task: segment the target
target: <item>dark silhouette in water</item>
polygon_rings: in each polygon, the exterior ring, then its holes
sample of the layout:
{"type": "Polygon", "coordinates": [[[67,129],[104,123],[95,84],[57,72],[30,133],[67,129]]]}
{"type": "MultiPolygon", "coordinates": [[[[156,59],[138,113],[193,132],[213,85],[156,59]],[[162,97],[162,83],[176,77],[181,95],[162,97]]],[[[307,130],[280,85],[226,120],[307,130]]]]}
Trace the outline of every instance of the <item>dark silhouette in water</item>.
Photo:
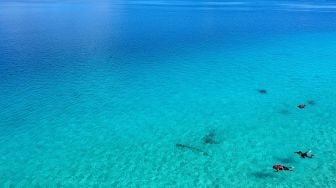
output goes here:
{"type": "Polygon", "coordinates": [[[314,100],[309,100],[306,102],[310,105],[312,105],[312,106],[316,104],[314,100]]]}
{"type": "Polygon", "coordinates": [[[215,140],[216,135],[214,130],[213,130],[209,132],[202,138],[203,143],[206,144],[219,144],[219,142],[215,140]]]}
{"type": "Polygon", "coordinates": [[[311,154],[311,150],[304,152],[300,151],[296,152],[293,153],[295,153],[299,155],[300,155],[301,158],[313,158],[314,154],[311,154]]]}
{"type": "Polygon", "coordinates": [[[299,104],[297,107],[301,109],[305,108],[307,106],[304,104],[299,104]]]}
{"type": "Polygon", "coordinates": [[[177,148],[184,149],[188,149],[194,152],[199,153],[200,153],[205,156],[209,156],[210,155],[206,152],[198,148],[191,146],[183,144],[181,144],[177,143],[176,146],[177,148]]]}
{"type": "Polygon", "coordinates": [[[291,163],[296,163],[296,162],[292,156],[288,157],[274,157],[276,160],[282,163],[288,163],[286,164],[291,163]]]}
{"type": "Polygon", "coordinates": [[[283,109],[284,110],[280,110],[279,113],[285,115],[289,115],[290,113],[290,111],[283,109]]]}
{"type": "Polygon", "coordinates": [[[275,176],[271,173],[265,172],[254,172],[250,174],[257,178],[262,179],[271,178],[275,176]]]}
{"type": "Polygon", "coordinates": [[[267,90],[263,89],[259,89],[258,92],[261,94],[267,94],[267,90]]]}

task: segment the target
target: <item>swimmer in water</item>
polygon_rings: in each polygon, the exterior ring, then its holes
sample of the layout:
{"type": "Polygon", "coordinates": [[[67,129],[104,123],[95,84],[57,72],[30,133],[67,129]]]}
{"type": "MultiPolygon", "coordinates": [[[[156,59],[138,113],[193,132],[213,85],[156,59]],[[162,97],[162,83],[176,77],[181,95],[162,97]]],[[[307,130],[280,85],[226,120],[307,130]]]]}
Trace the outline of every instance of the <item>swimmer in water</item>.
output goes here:
{"type": "Polygon", "coordinates": [[[314,156],[311,152],[311,150],[304,152],[301,151],[293,152],[301,156],[301,158],[312,158],[314,156]]]}
{"type": "Polygon", "coordinates": [[[297,106],[298,108],[302,109],[306,107],[306,105],[305,104],[301,104],[297,106]]]}
{"type": "Polygon", "coordinates": [[[277,164],[279,165],[274,165],[273,168],[275,171],[275,172],[282,171],[291,171],[295,168],[293,167],[288,167],[281,165],[277,164]]]}

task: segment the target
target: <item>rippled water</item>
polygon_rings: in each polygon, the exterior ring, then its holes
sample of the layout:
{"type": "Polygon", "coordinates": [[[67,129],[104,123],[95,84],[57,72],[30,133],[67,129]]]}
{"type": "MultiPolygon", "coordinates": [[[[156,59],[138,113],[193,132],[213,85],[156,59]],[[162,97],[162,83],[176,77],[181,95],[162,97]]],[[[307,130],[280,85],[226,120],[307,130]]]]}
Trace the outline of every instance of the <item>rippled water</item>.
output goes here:
{"type": "Polygon", "coordinates": [[[335,149],[336,61],[336,5],[331,1],[291,1],[254,2],[250,1],[101,1],[1,1],[0,6],[0,131],[0,186],[8,187],[205,187],[336,187],[335,149]],[[275,163],[296,167],[292,172],[273,172],[272,167],[275,163]],[[314,159],[302,159],[293,152],[311,149],[315,155],[314,159]],[[303,109],[298,109],[298,104],[308,105],[303,109]]]}

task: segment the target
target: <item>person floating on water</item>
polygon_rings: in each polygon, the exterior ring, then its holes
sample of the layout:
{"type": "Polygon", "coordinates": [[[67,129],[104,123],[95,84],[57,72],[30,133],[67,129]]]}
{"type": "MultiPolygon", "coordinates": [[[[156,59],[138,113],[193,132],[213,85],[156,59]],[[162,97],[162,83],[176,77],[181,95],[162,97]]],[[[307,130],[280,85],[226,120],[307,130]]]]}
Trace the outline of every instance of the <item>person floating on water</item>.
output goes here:
{"type": "Polygon", "coordinates": [[[291,171],[295,168],[293,167],[288,167],[281,165],[277,164],[279,165],[274,165],[273,168],[275,171],[276,172],[284,170],[285,171],[291,171]]]}
{"type": "Polygon", "coordinates": [[[307,106],[304,104],[299,104],[297,107],[301,109],[305,108],[307,106]]]}
{"type": "Polygon", "coordinates": [[[304,152],[301,151],[293,152],[301,156],[301,158],[311,158],[315,155],[311,153],[311,150],[304,152]]]}

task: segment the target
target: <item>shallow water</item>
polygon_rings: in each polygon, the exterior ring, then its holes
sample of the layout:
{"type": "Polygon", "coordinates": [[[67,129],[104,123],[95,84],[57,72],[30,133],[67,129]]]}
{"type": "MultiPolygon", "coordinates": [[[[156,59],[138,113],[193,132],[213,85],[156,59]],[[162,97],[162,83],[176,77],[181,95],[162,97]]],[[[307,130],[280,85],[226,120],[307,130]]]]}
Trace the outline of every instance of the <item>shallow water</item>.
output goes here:
{"type": "Polygon", "coordinates": [[[5,2],[0,3],[0,119],[0,185],[10,187],[177,187],[336,187],[335,151],[336,135],[335,97],[336,93],[336,36],[336,6],[330,3],[252,2],[149,1],[83,2],[66,1],[40,2],[5,2]],[[312,149],[316,157],[312,159],[301,159],[292,152],[312,149]],[[275,163],[296,167],[292,172],[273,172],[272,167],[275,163]],[[212,134],[213,143],[204,143],[204,137],[212,134]],[[302,103],[307,104],[306,108],[300,109],[296,106],[302,103]],[[263,94],[257,90],[267,90],[263,94]]]}

